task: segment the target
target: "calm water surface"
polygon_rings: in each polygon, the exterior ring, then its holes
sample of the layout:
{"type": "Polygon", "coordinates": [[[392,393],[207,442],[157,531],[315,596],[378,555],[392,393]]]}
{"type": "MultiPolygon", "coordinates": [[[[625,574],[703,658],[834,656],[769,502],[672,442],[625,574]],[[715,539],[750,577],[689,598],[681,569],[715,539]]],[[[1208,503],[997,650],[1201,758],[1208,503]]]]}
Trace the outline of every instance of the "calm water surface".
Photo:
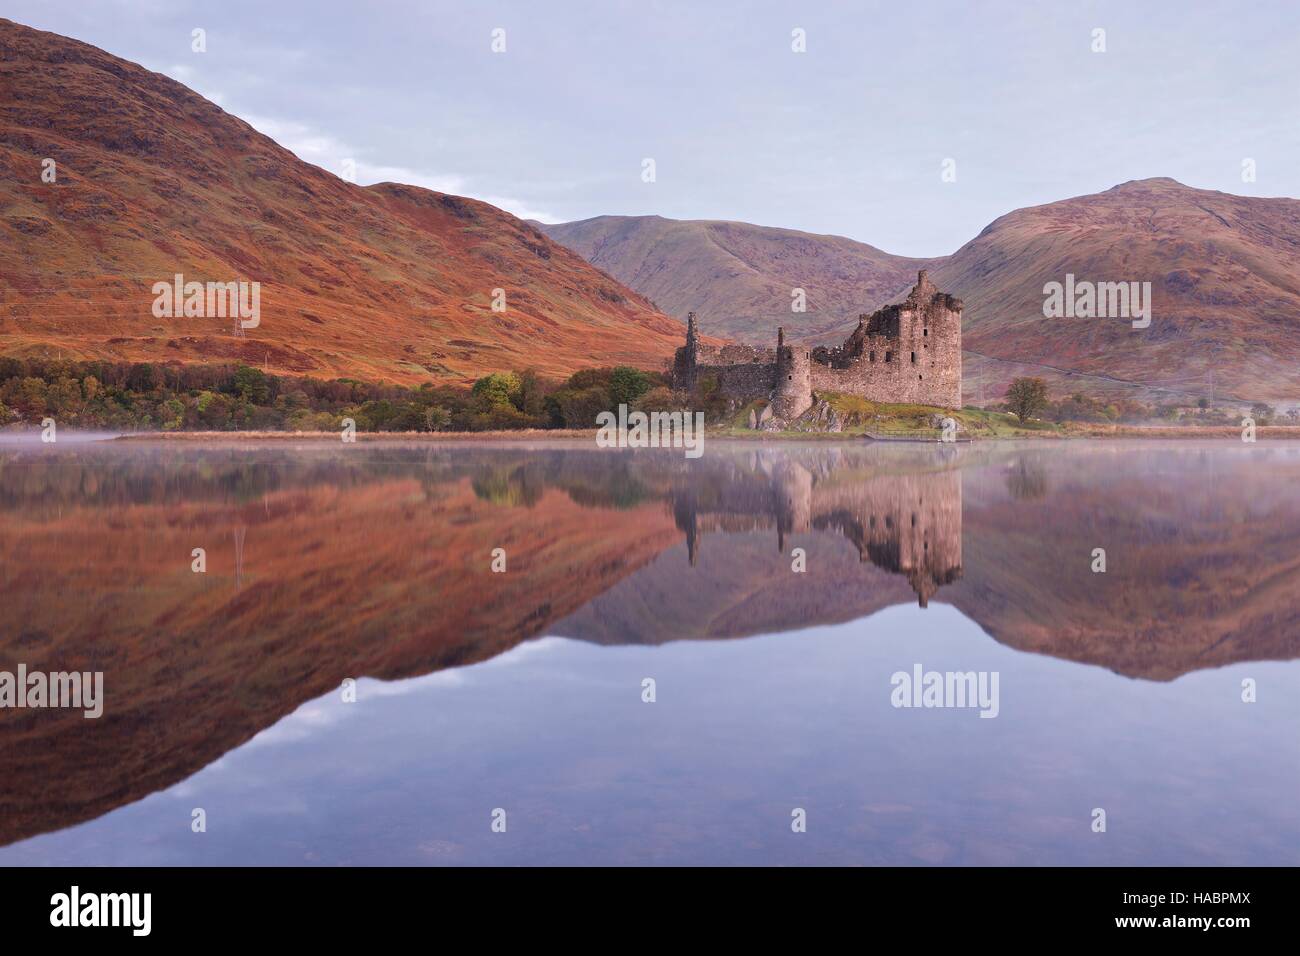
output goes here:
{"type": "Polygon", "coordinates": [[[710,445],[696,462],[666,451],[610,452],[578,446],[65,443],[0,447],[0,670],[103,670],[105,713],[96,721],[69,710],[0,709],[0,864],[1194,864],[1300,864],[1300,447],[1263,442],[960,445],[710,445]],[[892,674],[924,670],[998,674],[998,716],[985,720],[975,708],[894,708],[892,674]],[[792,809],[806,811],[807,833],[791,832],[792,809]],[[506,833],[491,832],[493,809],[506,811],[506,833]],[[1106,833],[1092,832],[1094,808],[1106,810],[1106,833]],[[191,832],[194,809],[206,812],[206,833],[191,832]],[[192,571],[193,549],[205,549],[206,572],[192,571]],[[1106,573],[1092,572],[1096,548],[1105,549],[1106,573]],[[344,679],[356,679],[356,702],[343,700],[344,679]],[[490,570],[500,547],[507,571],[490,570]]]}

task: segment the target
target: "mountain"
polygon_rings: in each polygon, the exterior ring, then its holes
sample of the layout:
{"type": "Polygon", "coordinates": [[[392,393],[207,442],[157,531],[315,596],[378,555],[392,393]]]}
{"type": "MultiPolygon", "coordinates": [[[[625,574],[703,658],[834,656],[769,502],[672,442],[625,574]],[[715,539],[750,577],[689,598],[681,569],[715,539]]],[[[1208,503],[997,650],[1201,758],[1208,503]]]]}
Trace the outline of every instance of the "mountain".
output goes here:
{"type": "Polygon", "coordinates": [[[1300,201],[1283,198],[1251,198],[1192,188],[1165,177],[1125,183],[1104,192],[1020,210],[999,218],[932,271],[933,281],[965,301],[963,344],[978,379],[967,382],[966,395],[977,382],[996,395],[1011,377],[1028,371],[1049,378],[1057,391],[1074,390],[1164,400],[1204,395],[1271,401],[1300,401],[1300,201]],[[1065,281],[1067,273],[1091,282],[1151,282],[1152,314],[1150,327],[1136,330],[1126,319],[1043,318],[1044,284],[1065,281]]]}
{"type": "Polygon", "coordinates": [[[784,325],[791,336],[815,344],[838,344],[852,331],[858,314],[902,297],[919,268],[927,267],[938,287],[964,300],[965,400],[981,403],[1001,397],[1011,377],[1041,375],[1057,395],[1079,391],[1099,397],[1189,402],[1201,397],[1300,402],[1300,201],[1282,198],[1250,198],[1194,188],[1163,178],[1129,182],[1103,192],[1008,213],[950,256],[930,260],[902,259],[850,240],[736,223],[671,221],[653,217],[604,217],[541,228],[679,318],[694,309],[707,332],[767,344],[776,325],[784,325]],[[1151,326],[1134,330],[1129,319],[1043,318],[1044,285],[1065,281],[1067,274],[1088,282],[1151,282],[1151,326]],[[809,313],[790,313],[790,289],[807,288],[809,313]]]}
{"type": "Polygon", "coordinates": [[[815,339],[836,328],[853,326],[860,313],[873,311],[910,287],[918,269],[929,267],[933,260],[902,258],[849,239],[735,222],[667,219],[656,216],[605,216],[562,224],[538,224],[541,230],[623,283],[652,299],[658,307],[684,321],[688,312],[695,311],[704,333],[758,344],[771,345],[779,325],[796,339],[815,339]],[[807,312],[792,312],[792,289],[805,290],[807,312]]]}
{"type": "Polygon", "coordinates": [[[621,363],[655,367],[680,343],[681,325],[526,223],[485,203],[400,184],[353,185],[309,164],[179,83],[74,40],[0,19],[0,354],[128,361],[244,361],[273,371],[406,382],[469,380],[487,371],[533,366],[557,377],[584,366],[621,363]],[[153,284],[178,274],[199,282],[260,281],[260,325],[236,337],[233,318],[155,318],[153,284]],[[492,311],[494,289],[505,290],[505,312],[492,311]],[[52,159],[55,182],[43,181],[52,159]]]}
{"type": "Polygon", "coordinates": [[[531,225],[482,202],[392,183],[360,188],[305,162],[177,82],[79,42],[0,19],[0,355],[132,361],[241,361],[282,372],[407,382],[466,382],[488,371],[532,366],[558,377],[584,366],[624,363],[656,368],[681,342],[680,318],[695,310],[707,334],[767,344],[780,324],[792,338],[818,344],[841,341],[861,314],[902,296],[919,268],[963,301],[966,400],[993,401],[1015,375],[1041,375],[1055,392],[1190,403],[1201,396],[1286,403],[1300,401],[1300,200],[1240,197],[1152,178],[1002,216],[950,256],[927,260],[898,257],[849,239],[729,222],[608,216],[560,225],[531,225]],[[1071,275],[1084,282],[1151,282],[1151,327],[1134,330],[1127,319],[1042,318],[1043,286],[1071,275]],[[179,274],[194,282],[259,281],[261,324],[237,336],[232,318],[155,317],[153,286],[179,274]],[[795,288],[806,290],[807,312],[790,310],[795,288]],[[503,290],[506,311],[493,311],[494,290],[503,290]]]}

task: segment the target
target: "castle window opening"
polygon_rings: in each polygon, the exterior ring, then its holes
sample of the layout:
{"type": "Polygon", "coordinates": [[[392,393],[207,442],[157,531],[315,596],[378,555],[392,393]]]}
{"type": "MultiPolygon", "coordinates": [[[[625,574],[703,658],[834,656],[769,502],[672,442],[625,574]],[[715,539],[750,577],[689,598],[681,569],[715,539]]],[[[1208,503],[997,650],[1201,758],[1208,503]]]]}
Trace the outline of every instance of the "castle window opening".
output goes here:
{"type": "Polygon", "coordinates": [[[912,364],[915,364],[917,360],[916,352],[912,350],[911,355],[911,360],[912,364]]]}
{"type": "Polygon", "coordinates": [[[887,363],[891,362],[892,356],[892,352],[888,350],[885,353],[884,361],[887,363]]]}
{"type": "Polygon", "coordinates": [[[869,361],[873,363],[876,361],[875,353],[874,350],[869,352],[869,361]]]}
{"type": "Polygon", "coordinates": [[[923,328],[923,337],[928,337],[928,328],[923,328]]]}

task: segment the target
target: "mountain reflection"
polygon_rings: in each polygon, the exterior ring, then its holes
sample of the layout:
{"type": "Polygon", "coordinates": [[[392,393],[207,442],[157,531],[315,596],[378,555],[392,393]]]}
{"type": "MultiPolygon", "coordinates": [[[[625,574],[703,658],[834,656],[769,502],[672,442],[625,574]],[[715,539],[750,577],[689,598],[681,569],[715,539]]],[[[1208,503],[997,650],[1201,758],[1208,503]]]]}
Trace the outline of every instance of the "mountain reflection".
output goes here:
{"type": "Polygon", "coordinates": [[[1300,457],[1287,447],[1220,445],[854,446],[710,446],[704,457],[577,448],[423,444],[73,445],[0,449],[0,669],[105,671],[106,712],[95,722],[65,711],[0,710],[0,844],[83,821],[178,782],[349,677],[408,678],[490,658],[534,636],[556,634],[601,644],[650,644],[698,638],[739,638],[853,620],[901,603],[949,602],[1000,643],[1153,681],[1235,662],[1298,656],[1300,500],[1294,492],[1300,457]],[[1109,552],[1105,575],[1089,570],[1097,546],[1109,552]],[[207,573],[190,570],[194,548],[206,549],[207,573]],[[806,552],[807,572],[791,571],[793,548],[806,552]],[[497,548],[508,556],[505,574],[490,569],[497,548]]]}

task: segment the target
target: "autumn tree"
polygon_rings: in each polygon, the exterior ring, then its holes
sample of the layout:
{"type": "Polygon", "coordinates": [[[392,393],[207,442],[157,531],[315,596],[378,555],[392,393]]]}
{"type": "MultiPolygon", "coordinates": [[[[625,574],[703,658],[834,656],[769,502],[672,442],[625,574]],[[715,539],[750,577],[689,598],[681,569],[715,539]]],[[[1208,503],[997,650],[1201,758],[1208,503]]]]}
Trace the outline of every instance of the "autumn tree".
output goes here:
{"type": "Polygon", "coordinates": [[[1022,423],[1043,410],[1048,405],[1047,386],[1043,379],[1035,377],[1015,378],[1009,385],[1006,395],[1008,407],[1022,423]]]}

